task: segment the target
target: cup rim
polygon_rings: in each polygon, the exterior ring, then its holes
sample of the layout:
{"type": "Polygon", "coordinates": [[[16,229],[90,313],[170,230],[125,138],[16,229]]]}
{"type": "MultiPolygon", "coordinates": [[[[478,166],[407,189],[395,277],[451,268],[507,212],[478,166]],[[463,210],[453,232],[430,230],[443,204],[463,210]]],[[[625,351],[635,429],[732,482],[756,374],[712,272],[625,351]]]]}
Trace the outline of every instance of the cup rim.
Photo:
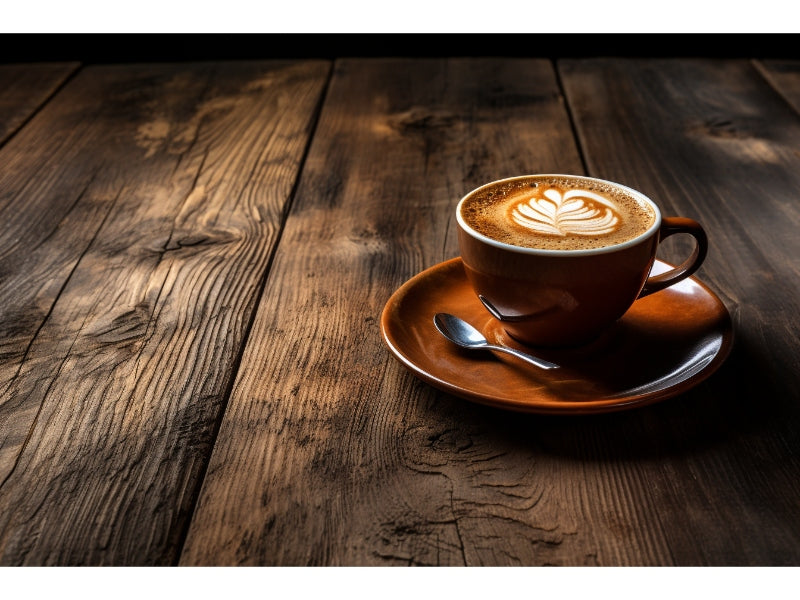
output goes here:
{"type": "Polygon", "coordinates": [[[461,229],[474,238],[483,243],[502,249],[528,255],[559,256],[577,256],[596,255],[616,252],[637,245],[651,236],[661,228],[662,214],[657,204],[642,192],[617,182],[584,175],[564,174],[533,173],[531,174],[508,177],[491,181],[469,191],[458,202],[456,208],[456,218],[461,229]],[[583,180],[610,185],[624,190],[628,193],[644,201],[654,212],[655,217],[652,225],[645,231],[632,239],[616,244],[599,248],[563,250],[524,247],[510,244],[493,239],[480,233],[469,226],[464,220],[461,214],[461,207],[468,198],[483,189],[487,187],[522,179],[533,178],[549,177],[562,177],[583,180]]]}

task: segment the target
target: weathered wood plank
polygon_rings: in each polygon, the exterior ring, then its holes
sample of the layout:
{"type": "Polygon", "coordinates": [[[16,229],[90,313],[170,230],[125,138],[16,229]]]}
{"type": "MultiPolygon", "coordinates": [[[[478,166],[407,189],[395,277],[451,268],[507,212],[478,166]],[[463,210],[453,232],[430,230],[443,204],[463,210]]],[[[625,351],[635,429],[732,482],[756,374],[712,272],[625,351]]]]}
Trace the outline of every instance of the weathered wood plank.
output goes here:
{"type": "Polygon", "coordinates": [[[80,67],[79,63],[62,63],[0,64],[0,147],[34,112],[38,110],[68,77],[80,67]]]}
{"type": "Polygon", "coordinates": [[[800,60],[768,60],[754,61],[754,65],[782,96],[792,105],[796,112],[800,113],[800,60]]]}
{"type": "Polygon", "coordinates": [[[86,68],[0,151],[0,211],[4,225],[0,239],[0,311],[3,334],[0,409],[0,562],[10,565],[127,564],[175,564],[232,377],[307,143],[330,66],[327,62],[266,62],[109,66],[86,68]]]}
{"type": "MultiPolygon", "coordinates": [[[[591,174],[629,184],[654,198],[668,213],[692,217],[705,224],[711,242],[708,259],[697,275],[717,292],[732,312],[736,334],[735,349],[723,369],[697,392],[642,413],[637,428],[646,431],[652,442],[634,445],[624,454],[628,466],[619,473],[627,480],[634,476],[645,485],[634,493],[625,507],[659,530],[669,548],[669,562],[684,565],[796,565],[800,560],[800,460],[795,449],[800,446],[800,366],[796,320],[800,307],[800,235],[800,117],[764,80],[749,61],[719,60],[594,60],[559,62],[559,70],[591,174]]],[[[600,430],[605,448],[625,447],[600,430]]],[[[676,260],[681,249],[667,248],[665,258],[676,260]]],[[[633,554],[623,553],[622,562],[634,562],[633,554]]],[[[619,489],[632,488],[627,481],[619,489]]]]}
{"type": "Polygon", "coordinates": [[[416,60],[338,60],[331,87],[224,419],[181,561],[182,565],[403,565],[556,564],[594,562],[592,532],[582,527],[585,505],[593,464],[549,454],[548,442],[564,433],[572,439],[571,423],[526,418],[470,404],[430,388],[405,371],[384,348],[379,331],[379,315],[394,289],[417,272],[458,254],[453,217],[456,200],[468,190],[491,179],[529,172],[581,172],[581,164],[551,63],[543,60],[447,59],[416,60]]]}

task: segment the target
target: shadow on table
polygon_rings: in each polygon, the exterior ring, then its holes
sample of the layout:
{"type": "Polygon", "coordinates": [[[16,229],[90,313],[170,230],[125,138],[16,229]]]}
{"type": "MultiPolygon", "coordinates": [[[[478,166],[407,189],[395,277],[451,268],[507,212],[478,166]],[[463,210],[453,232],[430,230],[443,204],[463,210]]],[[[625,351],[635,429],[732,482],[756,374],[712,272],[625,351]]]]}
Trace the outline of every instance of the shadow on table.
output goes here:
{"type": "Polygon", "coordinates": [[[575,416],[556,416],[514,413],[498,409],[476,405],[465,408],[462,400],[454,399],[459,421],[478,421],[488,437],[501,436],[503,445],[513,444],[531,448],[537,453],[571,456],[582,460],[641,459],[681,455],[735,443],[742,437],[772,437],[783,431],[794,437],[800,411],[800,405],[794,401],[794,391],[798,387],[795,373],[786,373],[780,377],[771,377],[769,360],[757,344],[740,335],[736,340],[730,355],[717,372],[693,389],[655,404],[607,414],[575,416]]]}

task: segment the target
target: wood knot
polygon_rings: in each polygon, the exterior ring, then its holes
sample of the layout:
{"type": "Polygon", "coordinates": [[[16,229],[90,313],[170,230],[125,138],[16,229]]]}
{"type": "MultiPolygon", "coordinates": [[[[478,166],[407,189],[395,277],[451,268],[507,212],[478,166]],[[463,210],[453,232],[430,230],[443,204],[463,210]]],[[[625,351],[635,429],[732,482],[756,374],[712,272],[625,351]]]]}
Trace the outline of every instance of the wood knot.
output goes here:
{"type": "Polygon", "coordinates": [[[693,126],[689,128],[689,132],[696,135],[702,135],[720,139],[748,139],[754,137],[753,126],[743,121],[722,117],[708,119],[702,123],[693,126]]]}
{"type": "Polygon", "coordinates": [[[150,308],[147,304],[143,303],[117,314],[107,314],[102,316],[91,326],[86,331],[87,338],[92,340],[91,346],[95,348],[111,346],[119,347],[133,344],[144,338],[150,318],[150,308]]]}
{"type": "Polygon", "coordinates": [[[424,131],[437,130],[448,128],[458,121],[457,117],[449,111],[433,110],[420,107],[414,107],[401,113],[397,113],[389,118],[391,127],[401,133],[416,133],[424,131]]]}

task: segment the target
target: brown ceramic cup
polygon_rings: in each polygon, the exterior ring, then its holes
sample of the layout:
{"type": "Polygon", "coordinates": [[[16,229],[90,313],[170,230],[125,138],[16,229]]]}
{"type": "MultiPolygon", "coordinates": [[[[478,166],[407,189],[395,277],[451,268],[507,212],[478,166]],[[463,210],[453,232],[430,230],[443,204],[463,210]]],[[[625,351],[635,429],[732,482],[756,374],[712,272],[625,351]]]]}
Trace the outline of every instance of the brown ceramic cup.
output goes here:
{"type": "Polygon", "coordinates": [[[502,322],[509,335],[526,345],[552,347],[574,346],[590,342],[599,336],[621,317],[637,300],[686,279],[699,268],[707,253],[707,236],[701,225],[692,219],[679,217],[663,217],[657,205],[641,192],[614,182],[573,175],[527,175],[492,182],[471,191],[459,201],[456,210],[460,251],[467,278],[478,297],[490,313],[502,322]],[[511,184],[551,177],[568,178],[572,183],[611,188],[636,200],[652,212],[652,222],[641,222],[638,233],[629,239],[594,248],[582,249],[548,249],[525,247],[501,241],[480,233],[466,222],[461,210],[475,194],[505,189],[511,184]],[[693,252],[683,263],[659,275],[650,276],[659,242],[677,233],[690,234],[696,241],[693,252]]]}

